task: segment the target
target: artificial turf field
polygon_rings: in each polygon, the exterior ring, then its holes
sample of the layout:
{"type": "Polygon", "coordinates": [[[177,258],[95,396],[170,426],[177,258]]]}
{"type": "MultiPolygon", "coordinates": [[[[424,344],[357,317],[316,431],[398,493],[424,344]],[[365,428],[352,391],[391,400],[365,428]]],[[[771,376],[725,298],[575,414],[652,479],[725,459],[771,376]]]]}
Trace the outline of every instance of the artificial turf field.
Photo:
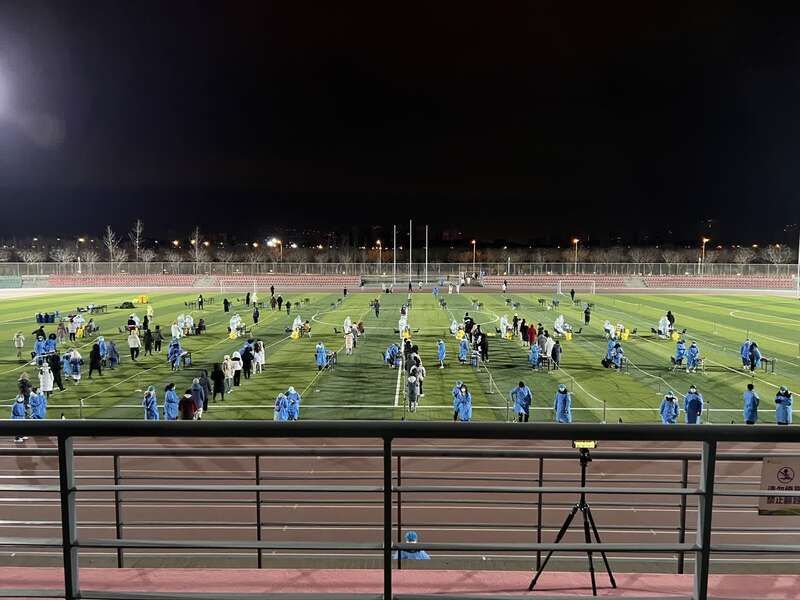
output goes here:
{"type": "MultiPolygon", "coordinates": [[[[380,358],[387,345],[399,338],[394,332],[406,294],[351,293],[347,295],[280,291],[293,305],[291,314],[264,309],[253,335],[267,345],[266,371],[247,380],[222,402],[211,403],[206,419],[272,419],[274,397],[292,384],[303,396],[301,419],[452,419],[451,391],[457,379],[466,382],[473,396],[474,420],[507,420],[508,392],[523,379],[535,393],[531,421],[551,421],[555,387],[564,382],[573,393],[573,420],[591,422],[658,422],[657,408],[666,389],[683,394],[693,382],[704,396],[712,423],[742,422],[741,397],[747,383],[753,381],[762,400],[760,418],[763,423],[774,423],[774,395],[780,385],[798,390],[800,381],[800,302],[789,297],[722,294],[579,294],[579,300],[594,303],[591,324],[571,341],[561,341],[564,348],[561,371],[532,371],[521,343],[491,336],[487,368],[478,370],[457,363],[457,342],[448,330],[451,318],[462,319],[466,310],[492,335],[500,315],[514,316],[507,300],[520,304],[515,313],[533,323],[540,321],[551,331],[557,312],[540,308],[538,298],[552,299],[553,293],[495,293],[470,291],[445,296],[447,309],[442,309],[429,290],[414,293],[409,322],[427,370],[423,397],[416,414],[405,414],[398,371],[383,365],[380,358]],[[669,358],[674,352],[674,342],[656,339],[649,330],[669,308],[676,317],[676,328],[688,330],[685,337],[698,342],[706,363],[706,373],[671,372],[669,358]],[[366,331],[351,357],[340,351],[337,368],[319,373],[314,364],[314,346],[320,339],[331,349],[342,348],[341,326],[346,316],[365,322],[366,331]],[[602,327],[605,318],[639,330],[623,347],[632,366],[626,374],[602,368],[600,361],[606,350],[602,327]],[[746,335],[757,341],[764,355],[778,360],[775,374],[742,372],[738,349],[746,335]],[[312,339],[291,340],[285,332],[297,314],[312,321],[312,339]],[[436,341],[442,337],[447,343],[446,369],[436,368],[436,341]],[[369,301],[380,296],[380,318],[369,307],[369,301]]],[[[111,308],[138,295],[130,290],[48,293],[0,300],[0,393],[9,407],[15,395],[17,377],[26,371],[36,384],[36,368],[16,361],[12,338],[17,330],[26,334],[26,353],[32,349],[36,313],[59,310],[63,315],[89,303],[110,305],[108,314],[93,315],[107,341],[114,338],[120,351],[121,366],[88,380],[88,359],[92,338],[76,342],[86,362],[79,385],[65,378],[66,391],[55,391],[49,403],[48,418],[142,418],[141,391],[154,384],[162,404],[164,384],[173,380],[181,393],[200,371],[242,346],[243,340],[230,341],[226,331],[229,315],[222,312],[222,293],[203,293],[216,300],[203,311],[191,310],[196,322],[204,316],[208,332],[182,339],[183,348],[191,350],[195,364],[187,370],[171,372],[164,353],[130,360],[125,336],[117,331],[132,311],[144,317],[144,305],[134,311],[111,308]]],[[[167,333],[178,313],[187,312],[184,302],[196,300],[198,290],[149,292],[155,321],[167,333]]],[[[562,295],[560,311],[576,329],[583,324],[582,308],[572,306],[562,295]]],[[[248,326],[252,320],[249,309],[241,304],[245,293],[226,293],[248,326]]],[[[46,332],[55,331],[55,324],[47,324],[46,332]]],[[[259,289],[261,300],[269,293],[259,289]]]]}

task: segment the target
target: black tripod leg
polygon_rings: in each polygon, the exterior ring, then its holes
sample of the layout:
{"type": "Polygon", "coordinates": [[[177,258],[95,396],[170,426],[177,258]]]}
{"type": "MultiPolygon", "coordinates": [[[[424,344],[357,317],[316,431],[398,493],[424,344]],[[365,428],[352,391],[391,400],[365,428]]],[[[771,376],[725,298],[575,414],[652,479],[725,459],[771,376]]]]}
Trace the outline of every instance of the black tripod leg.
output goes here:
{"type": "MultiPolygon", "coordinates": [[[[581,509],[583,519],[584,535],[586,544],[591,544],[592,540],[591,537],[588,513],[588,507],[584,505],[581,509]]],[[[593,596],[597,596],[596,577],[593,561],[593,554],[591,551],[587,551],[593,596]]]]}
{"type": "MultiPolygon", "coordinates": [[[[571,511],[565,520],[555,539],[555,544],[559,543],[564,536],[577,512],[579,509],[579,504],[576,504],[571,510],[571,511]]],[[[529,585],[529,591],[532,591],[548,562],[555,550],[550,550],[546,556],[540,567],[531,581],[529,585]]]]}
{"type": "MultiPolygon", "coordinates": [[[[605,565],[606,570],[608,574],[612,588],[616,588],[617,587],[614,576],[606,555],[604,551],[601,551],[601,555],[605,565]]],[[[587,507],[587,513],[589,521],[593,530],[594,536],[598,544],[602,544],[593,516],[589,507],[587,507]]]]}

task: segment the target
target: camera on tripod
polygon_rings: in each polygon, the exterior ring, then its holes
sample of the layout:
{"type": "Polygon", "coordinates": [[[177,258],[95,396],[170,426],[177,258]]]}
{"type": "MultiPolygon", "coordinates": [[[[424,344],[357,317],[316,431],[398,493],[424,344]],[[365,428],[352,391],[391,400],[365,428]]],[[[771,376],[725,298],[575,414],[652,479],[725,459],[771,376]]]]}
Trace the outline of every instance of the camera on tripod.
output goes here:
{"type": "MultiPolygon", "coordinates": [[[[580,496],[578,501],[567,516],[555,539],[556,544],[560,543],[577,513],[581,513],[583,523],[584,539],[586,544],[601,543],[600,536],[589,505],[586,499],[586,478],[588,465],[591,461],[590,450],[597,448],[598,444],[597,440],[572,440],[572,447],[578,449],[580,454],[579,458],[581,470],[580,477],[580,496]]],[[[550,550],[529,584],[529,591],[533,590],[555,550],[550,550]]],[[[593,596],[597,596],[597,588],[594,564],[591,550],[587,550],[588,562],[591,580],[593,596]]],[[[598,550],[601,556],[612,587],[616,588],[616,582],[605,552],[598,550]]]]}

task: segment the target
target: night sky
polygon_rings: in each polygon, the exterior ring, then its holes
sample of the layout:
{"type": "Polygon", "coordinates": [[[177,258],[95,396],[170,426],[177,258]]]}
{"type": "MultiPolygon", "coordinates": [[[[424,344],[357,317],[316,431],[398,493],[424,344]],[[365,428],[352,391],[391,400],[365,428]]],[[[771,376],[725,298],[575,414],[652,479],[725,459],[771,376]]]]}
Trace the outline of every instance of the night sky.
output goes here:
{"type": "Polygon", "coordinates": [[[0,7],[0,235],[94,233],[108,223],[125,230],[140,215],[153,235],[194,226],[239,233],[297,224],[334,226],[415,221],[461,229],[469,236],[535,239],[580,236],[598,240],[696,240],[708,218],[715,241],[782,241],[785,225],[800,222],[800,18],[776,13],[777,3],[686,3],[426,2],[422,3],[98,1],[3,1],[0,7]]]}

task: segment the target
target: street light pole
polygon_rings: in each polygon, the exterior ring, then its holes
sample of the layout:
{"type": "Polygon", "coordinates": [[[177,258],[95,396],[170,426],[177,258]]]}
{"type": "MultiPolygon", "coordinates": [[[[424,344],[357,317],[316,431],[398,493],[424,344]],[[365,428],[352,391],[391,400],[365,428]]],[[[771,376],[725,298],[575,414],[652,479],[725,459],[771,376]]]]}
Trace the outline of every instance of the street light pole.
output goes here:
{"type": "Polygon", "coordinates": [[[473,269],[473,275],[475,274],[476,270],[476,240],[473,239],[471,243],[472,243],[473,247],[473,265],[472,263],[473,269]]]}
{"type": "Polygon", "coordinates": [[[578,249],[578,245],[580,240],[577,238],[575,238],[572,240],[575,247],[574,252],[574,272],[577,276],[578,249]]]}
{"type": "Polygon", "coordinates": [[[799,232],[798,243],[798,259],[797,268],[796,281],[798,298],[800,298],[800,234],[799,232]]]}
{"type": "Polygon", "coordinates": [[[379,276],[382,270],[382,245],[381,240],[377,240],[377,244],[379,251],[379,259],[378,263],[379,269],[378,268],[379,274],[378,272],[379,276]]]}
{"type": "Polygon", "coordinates": [[[705,251],[706,245],[710,240],[709,238],[703,237],[702,240],[701,264],[701,274],[704,274],[705,268],[705,251]]]}

